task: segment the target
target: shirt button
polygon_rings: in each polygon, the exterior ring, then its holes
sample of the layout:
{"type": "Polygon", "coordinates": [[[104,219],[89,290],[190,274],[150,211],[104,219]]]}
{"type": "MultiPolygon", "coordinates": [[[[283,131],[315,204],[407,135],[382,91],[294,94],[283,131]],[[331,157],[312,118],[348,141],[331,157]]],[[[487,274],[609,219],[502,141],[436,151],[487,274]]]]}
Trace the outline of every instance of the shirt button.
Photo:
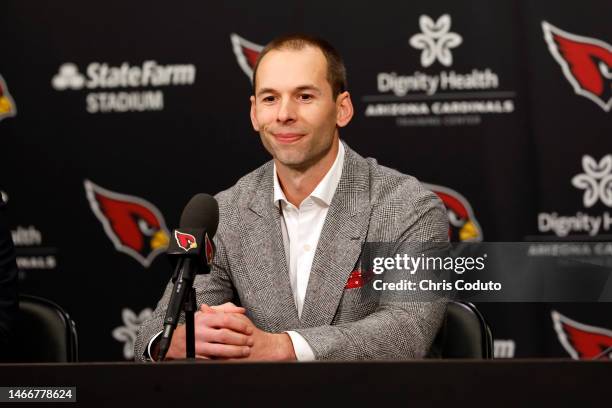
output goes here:
{"type": "Polygon", "coordinates": [[[311,251],[309,250],[311,249],[310,245],[306,244],[305,246],[304,244],[304,248],[303,246],[305,252],[311,251]]]}

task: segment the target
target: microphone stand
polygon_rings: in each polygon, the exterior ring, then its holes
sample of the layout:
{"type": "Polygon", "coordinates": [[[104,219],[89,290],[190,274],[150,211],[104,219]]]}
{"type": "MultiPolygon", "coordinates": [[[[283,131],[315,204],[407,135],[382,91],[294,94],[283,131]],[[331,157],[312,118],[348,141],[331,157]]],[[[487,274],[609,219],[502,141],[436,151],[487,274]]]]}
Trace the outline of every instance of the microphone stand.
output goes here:
{"type": "Polygon", "coordinates": [[[191,360],[195,360],[195,332],[194,315],[197,307],[196,303],[196,299],[195,290],[192,286],[188,292],[187,291],[187,296],[183,305],[183,310],[185,314],[186,328],[186,358],[191,360]]]}
{"type": "Polygon", "coordinates": [[[195,328],[194,317],[197,307],[195,290],[193,286],[195,276],[198,268],[194,268],[190,267],[194,259],[186,258],[177,262],[173,278],[174,286],[164,322],[165,325],[160,344],[158,360],[163,361],[169,348],[173,334],[180,317],[181,312],[185,312],[186,332],[186,359],[195,359],[195,328]]]}
{"type": "Polygon", "coordinates": [[[196,292],[194,286],[195,277],[200,274],[210,274],[210,264],[214,251],[214,247],[207,234],[206,230],[202,228],[193,228],[185,227],[174,231],[175,240],[171,240],[167,253],[170,261],[174,268],[172,279],[174,285],[171,292],[163,324],[164,328],[159,344],[158,360],[163,361],[169,349],[174,331],[183,311],[185,318],[185,341],[186,359],[195,359],[195,313],[197,309],[196,292]]]}

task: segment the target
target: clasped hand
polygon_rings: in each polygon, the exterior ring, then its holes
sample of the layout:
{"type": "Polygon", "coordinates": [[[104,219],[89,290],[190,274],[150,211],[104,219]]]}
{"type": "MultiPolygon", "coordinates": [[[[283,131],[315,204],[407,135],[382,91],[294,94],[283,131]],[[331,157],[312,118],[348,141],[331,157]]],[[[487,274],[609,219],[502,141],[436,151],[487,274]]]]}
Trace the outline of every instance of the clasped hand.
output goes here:
{"type": "MultiPolygon", "coordinates": [[[[257,328],[245,314],[246,309],[229,302],[218,306],[209,306],[204,303],[194,315],[195,337],[195,353],[197,359],[235,359],[258,360],[296,360],[291,340],[286,333],[269,333],[257,328]]],[[[185,343],[186,333],[185,325],[178,325],[174,332],[167,359],[183,359],[186,355],[185,343]]]]}

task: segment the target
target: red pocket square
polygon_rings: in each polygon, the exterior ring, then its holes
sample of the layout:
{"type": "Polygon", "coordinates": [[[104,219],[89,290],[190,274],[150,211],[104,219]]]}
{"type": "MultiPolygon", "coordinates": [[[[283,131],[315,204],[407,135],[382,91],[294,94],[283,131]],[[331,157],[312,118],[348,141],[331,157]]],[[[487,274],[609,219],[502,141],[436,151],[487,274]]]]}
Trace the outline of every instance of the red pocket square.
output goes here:
{"type": "Polygon", "coordinates": [[[358,269],[354,269],[351,273],[345,286],[345,289],[350,289],[363,287],[369,280],[372,274],[365,273],[358,269]]]}

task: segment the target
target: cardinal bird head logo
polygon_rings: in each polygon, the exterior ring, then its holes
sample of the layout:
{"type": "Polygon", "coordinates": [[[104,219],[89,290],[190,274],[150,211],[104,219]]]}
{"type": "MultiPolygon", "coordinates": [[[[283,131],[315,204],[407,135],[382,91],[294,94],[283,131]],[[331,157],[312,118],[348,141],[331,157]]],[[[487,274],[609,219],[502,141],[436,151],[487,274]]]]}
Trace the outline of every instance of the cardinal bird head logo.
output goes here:
{"type": "Polygon", "coordinates": [[[234,33],[231,33],[230,38],[234,53],[241,68],[252,82],[253,70],[258,58],[259,54],[264,47],[247,40],[234,33]]]}
{"type": "Polygon", "coordinates": [[[111,240],[118,251],[128,254],[141,263],[144,267],[148,267],[156,256],[165,251],[169,241],[169,234],[163,217],[157,208],[150,203],[138,197],[117,193],[103,188],[86,179],[84,184],[88,201],[93,212],[102,224],[107,235],[111,240]]]}
{"type": "MultiPolygon", "coordinates": [[[[600,327],[586,325],[572,320],[556,311],[552,310],[551,314],[554,328],[562,345],[572,358],[577,359],[586,359],[593,358],[599,355],[612,345],[612,330],[605,329],[600,327]]],[[[609,353],[607,358],[612,360],[612,353],[609,353]]]]}
{"type": "Polygon", "coordinates": [[[605,111],[609,111],[612,107],[612,46],[600,40],[573,34],[560,29],[543,20],[542,26],[546,42],[551,53],[560,66],[566,78],[573,87],[576,94],[589,98],[600,106],[605,111]]]}
{"type": "Polygon", "coordinates": [[[9,92],[6,84],[2,76],[0,74],[0,120],[9,117],[15,116],[17,112],[16,106],[9,92]]]}
{"type": "Polygon", "coordinates": [[[425,187],[435,193],[442,201],[446,208],[449,219],[449,238],[451,242],[478,242],[482,241],[483,237],[482,231],[478,222],[468,201],[459,193],[447,187],[432,184],[422,183],[425,187]]]}
{"type": "Polygon", "coordinates": [[[175,239],[177,243],[180,248],[187,252],[191,249],[194,249],[198,247],[196,238],[191,234],[185,233],[175,230],[175,239]]]}

